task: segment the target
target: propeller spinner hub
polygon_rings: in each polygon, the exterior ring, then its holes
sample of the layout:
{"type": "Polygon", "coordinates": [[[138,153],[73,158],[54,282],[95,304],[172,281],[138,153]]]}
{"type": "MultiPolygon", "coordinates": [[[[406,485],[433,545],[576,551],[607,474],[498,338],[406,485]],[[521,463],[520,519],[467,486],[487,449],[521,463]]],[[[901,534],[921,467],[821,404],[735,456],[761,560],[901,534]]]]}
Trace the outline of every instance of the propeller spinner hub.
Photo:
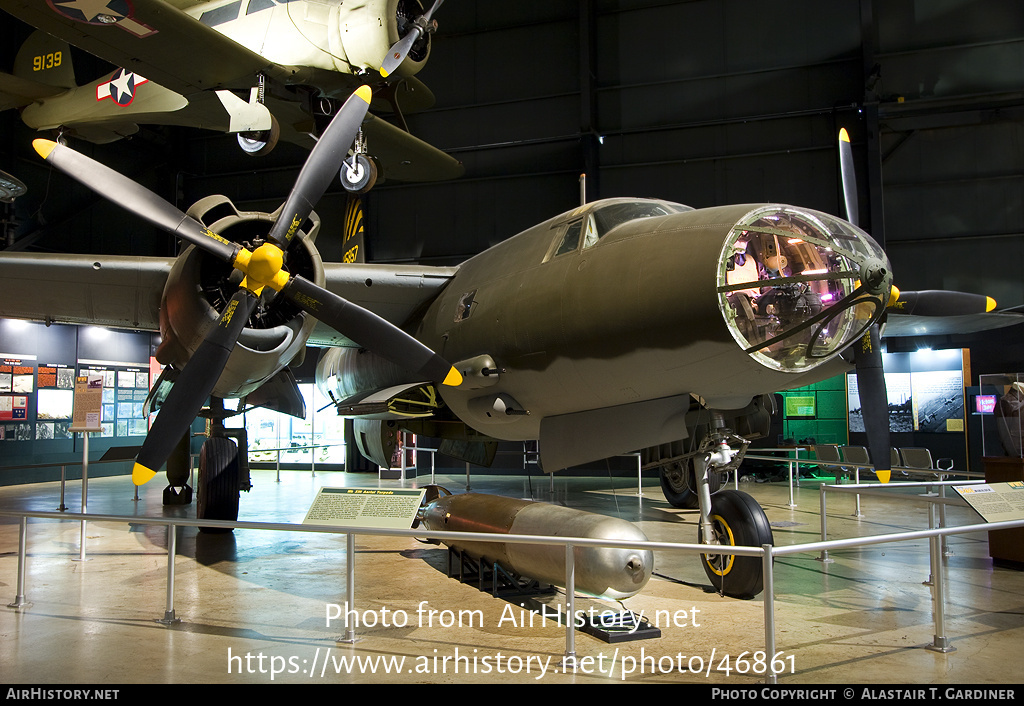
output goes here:
{"type": "Polygon", "coordinates": [[[289,276],[282,268],[284,260],[283,251],[278,247],[270,243],[265,243],[253,251],[246,268],[246,277],[249,284],[249,288],[253,291],[264,286],[269,286],[273,289],[279,291],[287,281],[289,276]]]}

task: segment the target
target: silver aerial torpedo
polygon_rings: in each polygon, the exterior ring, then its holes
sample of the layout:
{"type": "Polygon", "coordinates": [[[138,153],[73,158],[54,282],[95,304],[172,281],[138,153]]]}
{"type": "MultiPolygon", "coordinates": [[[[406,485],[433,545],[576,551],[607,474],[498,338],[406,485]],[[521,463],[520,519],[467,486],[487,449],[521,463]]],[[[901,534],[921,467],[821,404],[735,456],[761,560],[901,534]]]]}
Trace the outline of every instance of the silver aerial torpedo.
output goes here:
{"type": "MultiPolygon", "coordinates": [[[[625,520],[553,504],[476,493],[454,494],[438,486],[428,486],[416,523],[428,530],[465,532],[465,539],[445,540],[445,544],[468,555],[478,561],[497,564],[519,575],[561,586],[566,584],[566,552],[563,545],[473,541],[473,533],[484,533],[584,538],[615,541],[646,542],[648,538],[637,526],[625,520]]],[[[654,557],[650,549],[591,546],[574,546],[574,589],[596,596],[620,600],[639,594],[652,576],[654,557]]]]}
{"type": "MultiPolygon", "coordinates": [[[[748,441],[767,432],[774,391],[803,386],[857,366],[865,408],[886,415],[877,330],[891,310],[934,314],[985,312],[992,303],[981,295],[896,291],[886,255],[868,234],[849,221],[802,207],[779,204],[740,204],[698,209],[658,199],[618,198],[594,201],[554,216],[453,267],[322,262],[315,246],[318,220],[312,210],[355,137],[371,98],[367,87],[349,99],[311,152],[286,203],[272,214],[239,211],[224,197],[205,199],[187,214],[116,172],[64,146],[40,139],[37,149],[47,162],[190,244],[177,258],[0,253],[0,276],[7,285],[0,316],[158,330],[163,336],[156,358],[167,366],[156,389],[160,410],[137,459],[133,479],[143,484],[161,469],[207,399],[243,398],[243,405],[266,405],[301,416],[304,412],[288,367],[310,345],[322,347],[316,379],[343,415],[353,417],[360,451],[386,467],[399,429],[440,439],[443,453],[487,465],[499,440],[538,440],[542,467],[547,472],[640,449],[649,468],[658,468],[666,498],[674,505],[699,508],[698,539],[706,545],[761,545],[773,542],[764,510],[746,493],[718,489],[722,472],[738,467],[748,441]]],[[[239,490],[248,488],[235,447],[219,423],[228,412],[216,402],[212,437],[204,445],[197,488],[201,518],[237,517],[239,490]]],[[[761,559],[708,552],[703,565],[712,582],[728,595],[754,596],[762,587],[761,559]]],[[[887,424],[868,432],[879,477],[888,478],[887,424]]],[[[170,485],[184,485],[179,475],[168,465],[170,485]]],[[[452,508],[453,518],[476,511],[452,508]]]]}

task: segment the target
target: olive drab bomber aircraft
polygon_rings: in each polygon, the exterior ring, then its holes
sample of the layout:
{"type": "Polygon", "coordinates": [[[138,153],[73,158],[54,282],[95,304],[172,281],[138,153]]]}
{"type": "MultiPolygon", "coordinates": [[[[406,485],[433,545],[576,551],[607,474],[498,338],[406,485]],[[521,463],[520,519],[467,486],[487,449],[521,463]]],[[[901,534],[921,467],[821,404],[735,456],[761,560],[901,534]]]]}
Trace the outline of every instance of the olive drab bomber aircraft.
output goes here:
{"type": "Polygon", "coordinates": [[[442,0],[425,12],[418,0],[367,0],[356,3],[297,0],[0,0],[0,8],[38,29],[19,49],[12,74],[0,73],[0,108],[19,108],[24,123],[37,130],[52,130],[98,143],[110,142],[137,132],[140,124],[189,126],[236,134],[240,148],[250,155],[266,154],[282,139],[310,149],[342,102],[360,85],[369,84],[374,91],[373,112],[390,113],[395,124],[370,114],[360,129],[350,157],[340,171],[341,183],[351,192],[364,193],[383,177],[403,181],[434,181],[459,177],[464,169],[457,160],[411,135],[402,115],[432,106],[433,94],[415,75],[428,61],[436,21],[431,18],[442,0]],[[85,85],[77,85],[69,43],[119,68],[85,85]]]}
{"type": "MultiPolygon", "coordinates": [[[[361,87],[348,99],[314,147],[284,204],[272,214],[239,211],[224,197],[207,197],[186,213],[126,177],[61,144],[37,139],[33,146],[49,164],[189,244],[177,258],[0,253],[0,276],[6,285],[0,316],[161,331],[156,357],[165,367],[147,404],[159,409],[134,465],[133,482],[146,483],[167,463],[169,482],[176,486],[169,461],[199,413],[211,418],[211,433],[200,454],[197,508],[199,519],[236,519],[240,489],[249,489],[244,436],[236,449],[221,421],[255,404],[303,417],[304,408],[288,366],[303,356],[307,345],[322,347],[316,382],[354,426],[360,452],[387,467],[399,428],[442,440],[441,452],[486,466],[500,440],[538,440],[542,469],[549,472],[641,449],[647,468],[657,468],[669,503],[699,509],[699,541],[711,545],[763,545],[773,538],[764,510],[745,492],[718,489],[723,472],[737,469],[749,440],[767,433],[773,392],[810,384],[857,366],[864,408],[888,415],[876,341],[887,312],[976,315],[995,305],[984,296],[943,292],[898,293],[884,252],[870,236],[851,222],[811,209],[779,204],[739,204],[697,209],[657,199],[613,198],[586,203],[517,234],[454,267],[323,262],[314,245],[320,222],[312,209],[331,182],[367,111],[372,91],[361,87]],[[240,399],[236,411],[226,410],[223,399],[240,399]]],[[[702,561],[708,577],[725,595],[748,597],[762,591],[761,559],[710,553],[702,561]]],[[[888,479],[888,426],[868,430],[878,477],[888,479]]],[[[839,145],[846,161],[849,139],[839,145]]]]}

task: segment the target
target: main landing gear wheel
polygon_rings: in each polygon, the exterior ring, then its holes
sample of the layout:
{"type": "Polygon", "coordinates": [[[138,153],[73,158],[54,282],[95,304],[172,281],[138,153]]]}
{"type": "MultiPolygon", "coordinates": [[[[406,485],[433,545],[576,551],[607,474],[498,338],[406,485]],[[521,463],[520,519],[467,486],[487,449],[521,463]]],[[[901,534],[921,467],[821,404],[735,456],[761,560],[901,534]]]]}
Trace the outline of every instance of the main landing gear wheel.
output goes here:
{"type": "MultiPolygon", "coordinates": [[[[666,499],[673,507],[685,509],[697,509],[699,505],[696,476],[692,458],[673,463],[660,469],[660,480],[663,493],[666,499]]],[[[717,493],[721,487],[722,477],[720,473],[709,471],[708,478],[709,489],[712,494],[717,493]]]]}
{"type": "Polygon", "coordinates": [[[246,154],[253,156],[263,156],[272,151],[280,139],[280,126],[276,118],[271,114],[271,128],[267,130],[237,133],[237,140],[240,147],[246,154]]]}
{"type": "MultiPolygon", "coordinates": [[[[212,437],[203,443],[200,454],[196,496],[197,500],[197,519],[237,521],[239,502],[238,463],[238,448],[232,440],[224,437],[212,437]]],[[[200,527],[201,532],[218,533],[230,532],[231,528],[200,527]]]]}
{"type": "MultiPolygon", "coordinates": [[[[713,497],[710,518],[715,534],[714,540],[720,545],[761,547],[766,544],[775,544],[770,524],[763,510],[753,497],[741,491],[724,490],[713,497]]],[[[752,598],[763,590],[763,567],[761,557],[750,556],[702,554],[705,571],[715,588],[725,595],[736,598],[752,598]]],[[[698,527],[698,542],[703,544],[703,531],[698,527]]]]}
{"type": "Polygon", "coordinates": [[[340,169],[339,177],[343,186],[350,194],[362,194],[367,192],[375,185],[378,175],[378,168],[375,162],[364,154],[356,154],[353,159],[346,159],[340,169]]]}

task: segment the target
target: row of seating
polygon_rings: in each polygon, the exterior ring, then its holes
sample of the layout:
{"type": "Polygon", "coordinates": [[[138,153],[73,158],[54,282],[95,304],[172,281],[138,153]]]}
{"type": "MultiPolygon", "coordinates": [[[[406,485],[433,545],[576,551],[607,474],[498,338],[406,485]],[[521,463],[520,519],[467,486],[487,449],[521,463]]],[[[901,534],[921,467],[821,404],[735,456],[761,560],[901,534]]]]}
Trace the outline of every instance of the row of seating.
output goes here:
{"type": "MultiPolygon", "coordinates": [[[[930,450],[923,447],[907,447],[902,449],[890,448],[890,463],[892,472],[907,475],[914,473],[928,473],[937,475],[941,478],[952,473],[953,458],[941,458],[934,462],[930,450]]],[[[837,468],[846,476],[857,468],[871,466],[870,456],[867,447],[830,444],[820,444],[812,447],[816,458],[824,465],[837,468]],[[851,467],[843,464],[857,464],[851,467]]]]}

